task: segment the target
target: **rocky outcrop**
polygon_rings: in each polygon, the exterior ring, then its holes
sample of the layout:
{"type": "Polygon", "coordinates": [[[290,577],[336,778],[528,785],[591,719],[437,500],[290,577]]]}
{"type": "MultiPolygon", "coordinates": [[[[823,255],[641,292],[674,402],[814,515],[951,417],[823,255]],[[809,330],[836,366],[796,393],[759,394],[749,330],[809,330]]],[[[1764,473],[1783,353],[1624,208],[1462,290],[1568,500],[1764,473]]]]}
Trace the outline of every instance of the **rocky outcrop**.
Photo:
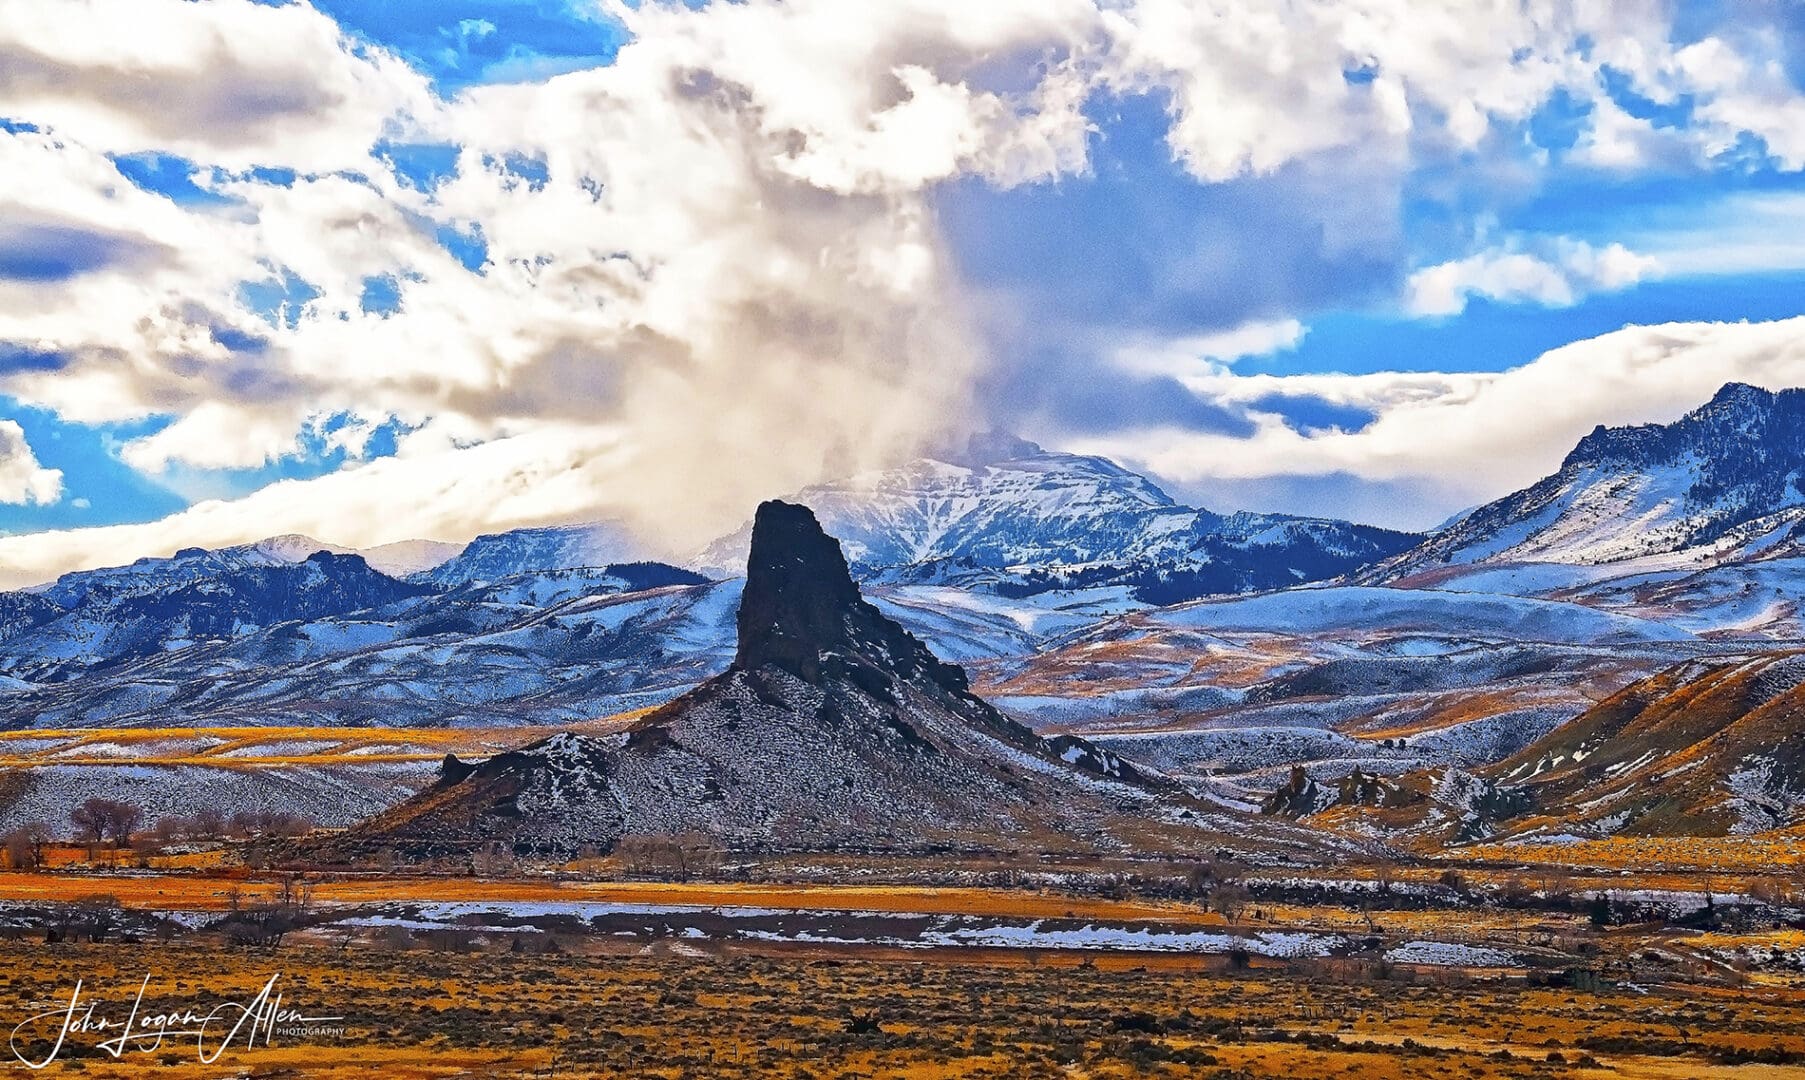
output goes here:
{"type": "MultiPolygon", "coordinates": [[[[1169,829],[1176,849],[1215,850],[1225,839],[1210,823],[1240,831],[1239,841],[1291,828],[1280,823],[1214,822],[1220,814],[1080,738],[1043,739],[970,693],[962,670],[937,659],[921,643],[861,598],[839,548],[805,507],[773,502],[759,507],[739,621],[740,641],[732,668],[618,734],[599,737],[563,734],[475,765],[448,758],[435,787],[315,849],[315,858],[351,858],[385,848],[412,855],[452,853],[501,842],[520,855],[565,856],[585,848],[610,849],[629,836],[698,835],[739,850],[973,851],[1034,849],[1122,850],[1111,828],[1131,817],[1140,840],[1169,829]]],[[[1311,848],[1302,833],[1266,838],[1278,847],[1311,848]]]]}

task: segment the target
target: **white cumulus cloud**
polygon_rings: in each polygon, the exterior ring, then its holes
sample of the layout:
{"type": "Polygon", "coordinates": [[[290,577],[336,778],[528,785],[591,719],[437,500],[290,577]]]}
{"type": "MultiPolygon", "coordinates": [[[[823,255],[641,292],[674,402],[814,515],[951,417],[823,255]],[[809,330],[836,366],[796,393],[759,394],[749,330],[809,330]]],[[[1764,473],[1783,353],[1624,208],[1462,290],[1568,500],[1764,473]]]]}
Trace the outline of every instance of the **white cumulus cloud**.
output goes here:
{"type": "Polygon", "coordinates": [[[11,420],[0,420],[0,503],[45,505],[57,502],[62,495],[62,473],[57,470],[44,468],[38,461],[19,424],[11,420]]]}
{"type": "Polygon", "coordinates": [[[0,114],[31,121],[95,149],[118,153],[161,152],[235,169],[268,165],[320,170],[357,167],[366,161],[369,146],[413,111],[430,111],[435,104],[425,79],[391,54],[350,41],[331,19],[304,2],[271,6],[246,0],[0,0],[0,114]]]}
{"type": "Polygon", "coordinates": [[[1617,242],[1601,247],[1563,238],[1544,252],[1498,248],[1414,271],[1406,282],[1405,309],[1412,314],[1422,316],[1447,316],[1463,312],[1469,299],[1476,296],[1507,303],[1533,303],[1551,307],[1570,306],[1591,292],[1623,289],[1657,273],[1661,264],[1654,257],[1635,253],[1617,242]]]}
{"type": "Polygon", "coordinates": [[[1805,385],[1805,317],[1762,323],[1689,323],[1631,327],[1557,348],[1520,367],[1497,373],[1245,374],[1219,367],[1181,380],[1197,397],[1222,407],[1243,410],[1257,429],[1248,437],[1157,428],[1081,441],[1081,448],[1131,462],[1182,485],[1302,477],[1346,477],[1374,483],[1403,484],[1423,494],[1417,504],[1395,507],[1390,522],[1424,528],[1455,510],[1503,495],[1554,471],[1577,440],[1597,426],[1670,421],[1709,400],[1725,382],[1740,381],[1775,389],[1805,385]],[[1256,404],[1279,398],[1313,400],[1370,414],[1371,422],[1352,430],[1299,428],[1256,404]]]}

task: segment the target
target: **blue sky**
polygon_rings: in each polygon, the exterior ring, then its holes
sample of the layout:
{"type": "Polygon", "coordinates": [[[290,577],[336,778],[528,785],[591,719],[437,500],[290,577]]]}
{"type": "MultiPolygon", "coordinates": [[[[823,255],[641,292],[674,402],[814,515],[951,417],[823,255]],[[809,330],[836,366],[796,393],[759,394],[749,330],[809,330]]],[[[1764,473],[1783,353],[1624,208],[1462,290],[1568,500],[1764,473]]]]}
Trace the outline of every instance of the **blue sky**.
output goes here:
{"type": "Polygon", "coordinates": [[[138,524],[107,543],[150,547],[331,518],[324,498],[396,499],[375,480],[506,462],[443,505],[343,531],[369,540],[410,528],[450,539],[517,520],[653,514],[661,496],[587,465],[560,472],[579,444],[708,474],[704,533],[761,494],[902,456],[958,427],[1009,427],[1046,444],[1109,453],[1212,505],[1344,514],[1417,526],[1537,475],[1588,425],[1676,415],[1717,377],[1795,382],[1794,362],[1766,327],[1800,315],[1805,269],[1804,15],[1797,6],[1729,0],[1647,11],[1437,21],[1379,2],[1357,20],[1333,4],[1229,33],[1156,6],[1004,3],[980,21],[939,0],[884,0],[859,17],[825,2],[619,5],[551,0],[158,0],[136,7],[0,35],[0,62],[44,76],[0,83],[0,129],[20,183],[0,190],[0,425],[0,493],[0,533],[138,524]],[[1426,402],[1449,413],[1554,369],[1574,380],[1571,407],[1531,419],[1532,442],[1437,444],[1406,422],[1426,402]],[[151,90],[113,77],[128,61],[163,71],[151,90]],[[1631,332],[1673,322],[1733,325],[1674,337],[1631,332]],[[1294,67],[1269,71],[1275,32],[1294,67]],[[838,410],[805,398],[872,395],[838,410]],[[759,438],[774,423],[811,439],[759,438]]]}

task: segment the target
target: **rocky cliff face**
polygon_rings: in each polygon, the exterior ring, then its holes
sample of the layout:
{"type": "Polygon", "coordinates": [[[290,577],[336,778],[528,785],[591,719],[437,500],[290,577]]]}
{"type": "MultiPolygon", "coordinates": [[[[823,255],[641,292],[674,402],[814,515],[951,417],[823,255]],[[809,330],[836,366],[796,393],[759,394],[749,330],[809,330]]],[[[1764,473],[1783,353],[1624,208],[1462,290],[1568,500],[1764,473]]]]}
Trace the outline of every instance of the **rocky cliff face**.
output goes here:
{"type": "Polygon", "coordinates": [[[921,643],[863,599],[852,578],[838,543],[824,533],[808,507],[770,500],[758,508],[742,598],[737,619],[738,635],[735,668],[749,673],[770,666],[818,686],[825,675],[848,678],[853,670],[928,680],[951,692],[967,690],[965,674],[955,666],[941,663],[921,643]]]}

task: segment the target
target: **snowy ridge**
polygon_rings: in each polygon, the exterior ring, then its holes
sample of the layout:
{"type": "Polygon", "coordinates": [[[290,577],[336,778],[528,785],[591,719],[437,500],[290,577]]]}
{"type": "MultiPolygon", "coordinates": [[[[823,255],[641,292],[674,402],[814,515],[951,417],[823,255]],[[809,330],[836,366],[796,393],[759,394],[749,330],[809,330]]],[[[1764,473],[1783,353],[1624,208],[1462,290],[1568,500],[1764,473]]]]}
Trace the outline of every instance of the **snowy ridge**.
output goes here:
{"type": "MultiPolygon", "coordinates": [[[[1406,549],[1417,537],[1345,522],[1242,512],[1227,516],[1178,504],[1150,480],[1103,458],[1051,452],[1021,440],[992,439],[954,461],[929,459],[805,489],[793,498],[814,508],[829,531],[841,538],[860,578],[871,583],[952,585],[1009,595],[1123,584],[1143,601],[1158,603],[1204,595],[1236,593],[1329,578],[1406,549]]],[[[713,573],[728,573],[745,558],[750,526],[712,543],[694,562],[713,573]]]]}
{"type": "Polygon", "coordinates": [[[1772,557],[1773,549],[1797,544],[1799,523],[1805,519],[1805,390],[1770,392],[1734,382],[1725,386],[1710,402],[1672,424],[1596,430],[1574,447],[1559,471],[1528,488],[1477,509],[1430,538],[1422,546],[1366,574],[1368,580],[1395,580],[1453,565],[1487,562],[1544,562],[1597,565],[1693,552],[1695,564],[1712,565],[1739,558],[1772,557]]]}
{"type": "Polygon", "coordinates": [[[614,522],[594,522],[582,524],[520,529],[477,537],[455,554],[418,574],[418,580],[442,586],[479,584],[529,572],[594,567],[648,561],[651,557],[646,548],[621,524],[614,522]]]}

